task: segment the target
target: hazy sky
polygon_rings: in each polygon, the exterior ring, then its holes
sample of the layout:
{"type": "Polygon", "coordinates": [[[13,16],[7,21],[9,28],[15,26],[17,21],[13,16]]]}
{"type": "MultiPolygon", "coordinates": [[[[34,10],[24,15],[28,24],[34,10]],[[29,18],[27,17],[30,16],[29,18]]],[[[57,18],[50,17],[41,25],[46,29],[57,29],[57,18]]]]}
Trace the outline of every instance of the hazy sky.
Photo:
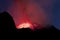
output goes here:
{"type": "MultiPolygon", "coordinates": [[[[60,29],[60,0],[33,0],[32,2],[31,0],[31,4],[33,2],[41,6],[39,7],[44,9],[43,10],[46,12],[46,15],[50,16],[51,19],[50,19],[52,23],[56,28],[60,29]]],[[[0,0],[0,12],[5,11],[9,9],[10,6],[11,8],[11,6],[14,2],[14,0],[13,1],[11,0],[0,0]]]]}

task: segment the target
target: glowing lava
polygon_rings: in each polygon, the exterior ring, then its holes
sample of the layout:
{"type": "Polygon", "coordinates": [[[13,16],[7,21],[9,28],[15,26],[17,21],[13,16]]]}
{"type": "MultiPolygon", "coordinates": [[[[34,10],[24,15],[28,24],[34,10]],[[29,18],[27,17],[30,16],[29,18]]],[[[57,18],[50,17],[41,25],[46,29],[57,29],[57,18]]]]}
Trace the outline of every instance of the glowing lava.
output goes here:
{"type": "Polygon", "coordinates": [[[18,29],[25,28],[29,28],[33,25],[29,23],[23,23],[19,25],[18,28],[18,29]]]}

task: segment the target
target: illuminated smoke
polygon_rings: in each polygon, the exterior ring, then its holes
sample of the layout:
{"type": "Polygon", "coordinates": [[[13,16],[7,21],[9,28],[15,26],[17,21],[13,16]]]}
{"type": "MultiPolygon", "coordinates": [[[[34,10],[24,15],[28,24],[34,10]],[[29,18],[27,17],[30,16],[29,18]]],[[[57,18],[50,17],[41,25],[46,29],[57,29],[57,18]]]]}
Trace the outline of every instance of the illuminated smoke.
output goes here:
{"type": "Polygon", "coordinates": [[[15,0],[9,10],[10,14],[12,15],[16,25],[17,26],[24,22],[29,22],[33,24],[36,23],[41,25],[44,26],[48,24],[49,24],[49,16],[45,13],[48,13],[44,11],[46,10],[43,9],[41,4],[38,4],[30,0],[15,0]]]}

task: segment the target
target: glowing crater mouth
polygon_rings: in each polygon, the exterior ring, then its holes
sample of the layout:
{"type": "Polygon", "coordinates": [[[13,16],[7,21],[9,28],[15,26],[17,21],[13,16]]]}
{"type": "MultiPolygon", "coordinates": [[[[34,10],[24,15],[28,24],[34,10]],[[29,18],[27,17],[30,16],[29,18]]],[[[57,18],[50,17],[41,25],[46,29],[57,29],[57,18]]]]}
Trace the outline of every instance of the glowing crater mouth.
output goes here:
{"type": "Polygon", "coordinates": [[[19,29],[25,28],[29,28],[33,25],[29,23],[23,23],[19,25],[18,28],[19,29]]]}

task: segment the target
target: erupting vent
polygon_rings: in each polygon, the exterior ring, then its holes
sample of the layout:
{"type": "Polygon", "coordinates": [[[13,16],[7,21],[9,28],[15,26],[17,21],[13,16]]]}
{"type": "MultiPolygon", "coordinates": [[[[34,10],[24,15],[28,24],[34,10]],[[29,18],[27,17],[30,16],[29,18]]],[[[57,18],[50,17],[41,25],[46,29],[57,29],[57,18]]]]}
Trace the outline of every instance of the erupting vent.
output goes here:
{"type": "Polygon", "coordinates": [[[19,25],[18,28],[18,29],[25,28],[29,28],[33,25],[29,23],[23,23],[19,25]]]}

